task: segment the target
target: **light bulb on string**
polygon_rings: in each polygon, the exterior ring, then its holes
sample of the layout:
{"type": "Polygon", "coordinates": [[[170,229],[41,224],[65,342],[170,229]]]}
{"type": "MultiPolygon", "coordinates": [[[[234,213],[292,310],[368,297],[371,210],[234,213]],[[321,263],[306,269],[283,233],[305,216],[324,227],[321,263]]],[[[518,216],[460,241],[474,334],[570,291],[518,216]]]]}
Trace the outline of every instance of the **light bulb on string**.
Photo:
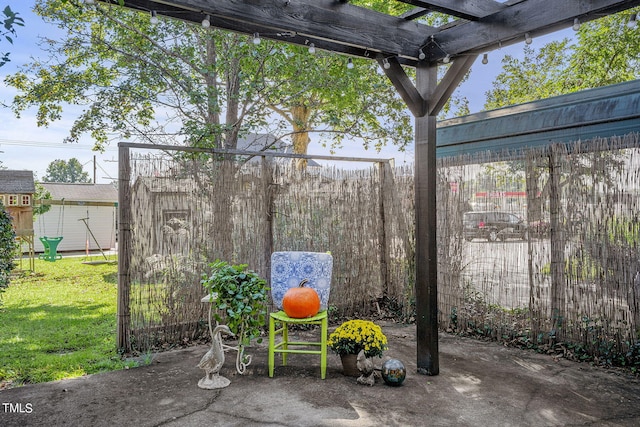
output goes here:
{"type": "Polygon", "coordinates": [[[259,45],[261,43],[261,39],[260,38],[259,33],[255,32],[257,33],[254,33],[252,42],[253,42],[254,45],[259,45]]]}
{"type": "Polygon", "coordinates": [[[418,58],[420,60],[424,60],[426,58],[426,54],[424,53],[423,49],[419,49],[419,53],[418,58]]]}
{"type": "Polygon", "coordinates": [[[482,64],[488,64],[488,54],[486,53],[484,53],[482,61],[482,64]]]}
{"type": "Polygon", "coordinates": [[[150,23],[153,24],[157,24],[159,21],[157,14],[155,10],[152,10],[151,13],[150,23]]]}
{"type": "Polygon", "coordinates": [[[578,31],[581,25],[580,20],[578,18],[574,18],[574,22],[572,27],[574,31],[578,31]]]}
{"type": "Polygon", "coordinates": [[[384,58],[382,62],[383,62],[383,68],[385,69],[389,69],[391,65],[390,64],[387,58],[384,58]]]}
{"type": "Polygon", "coordinates": [[[308,50],[310,54],[315,54],[316,50],[314,43],[310,43],[309,46],[308,50]]]}
{"type": "Polygon", "coordinates": [[[348,69],[353,69],[354,67],[354,66],[353,62],[351,58],[349,58],[346,66],[347,66],[348,69]]]}
{"type": "Polygon", "coordinates": [[[210,15],[207,14],[203,20],[201,24],[203,28],[209,28],[211,24],[210,19],[210,15]]]}
{"type": "Polygon", "coordinates": [[[532,43],[532,39],[529,33],[526,33],[525,36],[525,43],[529,45],[530,44],[532,43]]]}
{"type": "Polygon", "coordinates": [[[450,62],[450,58],[451,59],[449,54],[447,54],[443,59],[443,63],[445,63],[446,64],[450,62]]]}

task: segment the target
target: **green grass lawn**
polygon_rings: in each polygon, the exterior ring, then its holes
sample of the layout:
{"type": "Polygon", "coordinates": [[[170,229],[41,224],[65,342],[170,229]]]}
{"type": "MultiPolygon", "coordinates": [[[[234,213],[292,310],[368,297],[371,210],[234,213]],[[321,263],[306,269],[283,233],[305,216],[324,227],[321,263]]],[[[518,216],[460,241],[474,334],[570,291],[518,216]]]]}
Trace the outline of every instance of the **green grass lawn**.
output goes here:
{"type": "Polygon", "coordinates": [[[0,310],[0,388],[12,387],[30,383],[44,382],[94,373],[125,368],[126,363],[118,353],[116,347],[117,265],[84,265],[80,257],[65,257],[55,262],[36,261],[35,274],[13,279],[9,287],[2,296],[3,303],[0,310]]]}

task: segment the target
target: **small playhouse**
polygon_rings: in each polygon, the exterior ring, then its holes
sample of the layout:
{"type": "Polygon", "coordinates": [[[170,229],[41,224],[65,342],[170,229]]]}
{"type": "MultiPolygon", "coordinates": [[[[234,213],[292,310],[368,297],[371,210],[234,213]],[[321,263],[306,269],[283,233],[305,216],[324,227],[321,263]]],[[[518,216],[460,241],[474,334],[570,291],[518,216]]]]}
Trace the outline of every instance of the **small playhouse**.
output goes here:
{"type": "Polygon", "coordinates": [[[35,192],[35,183],[32,171],[20,170],[0,170],[0,200],[9,214],[11,215],[16,237],[23,251],[29,254],[30,264],[29,268],[33,271],[34,240],[33,215],[33,199],[35,192]]]}

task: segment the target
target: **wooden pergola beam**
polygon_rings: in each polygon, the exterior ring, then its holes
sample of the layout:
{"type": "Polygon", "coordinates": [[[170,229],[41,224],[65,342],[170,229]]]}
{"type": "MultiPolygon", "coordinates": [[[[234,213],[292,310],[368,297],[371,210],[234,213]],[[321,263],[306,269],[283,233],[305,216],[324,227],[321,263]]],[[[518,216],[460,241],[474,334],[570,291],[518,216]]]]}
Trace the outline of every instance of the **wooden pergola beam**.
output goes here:
{"type": "Polygon", "coordinates": [[[440,0],[401,0],[405,3],[421,7],[423,8],[468,20],[478,20],[489,15],[497,12],[507,7],[506,5],[490,0],[472,0],[462,1],[440,0]]]}
{"type": "Polygon", "coordinates": [[[501,10],[478,21],[468,21],[439,31],[434,37],[435,43],[431,43],[425,51],[428,60],[440,60],[446,53],[453,57],[460,54],[479,53],[494,50],[500,47],[523,42],[526,32],[532,37],[536,37],[571,27],[576,17],[581,22],[587,22],[595,19],[640,5],[640,0],[617,1],[613,0],[592,0],[588,1],[572,0],[555,1],[543,0],[527,0],[512,5],[501,10]]]}
{"type": "MultiPolygon", "coordinates": [[[[640,5],[640,0],[525,0],[514,0],[504,3],[488,0],[421,0],[398,0],[419,7],[404,16],[392,16],[346,2],[331,0],[123,0],[126,7],[146,12],[156,11],[157,14],[200,24],[206,15],[210,15],[211,26],[248,34],[259,33],[261,37],[302,45],[312,42],[319,48],[340,53],[374,59],[377,54],[396,56],[401,64],[416,67],[420,61],[420,50],[424,50],[426,62],[439,62],[446,56],[454,57],[480,53],[523,41],[526,32],[534,37],[571,27],[575,17],[584,22],[640,5]],[[438,11],[457,18],[438,29],[413,20],[431,11],[438,11]]],[[[117,3],[119,0],[100,0],[105,3],[117,3]]]]}

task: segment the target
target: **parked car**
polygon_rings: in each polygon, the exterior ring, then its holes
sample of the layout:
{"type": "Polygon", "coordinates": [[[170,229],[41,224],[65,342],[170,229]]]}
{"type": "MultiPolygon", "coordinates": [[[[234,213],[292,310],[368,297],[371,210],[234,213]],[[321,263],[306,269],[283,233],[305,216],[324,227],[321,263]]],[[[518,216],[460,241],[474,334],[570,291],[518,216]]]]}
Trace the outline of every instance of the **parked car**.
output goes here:
{"type": "Polygon", "coordinates": [[[489,241],[505,240],[509,238],[518,238],[524,240],[528,239],[528,228],[526,222],[518,216],[512,213],[496,211],[472,211],[464,213],[463,219],[463,235],[466,240],[470,241],[475,238],[487,239],[489,241]]]}

